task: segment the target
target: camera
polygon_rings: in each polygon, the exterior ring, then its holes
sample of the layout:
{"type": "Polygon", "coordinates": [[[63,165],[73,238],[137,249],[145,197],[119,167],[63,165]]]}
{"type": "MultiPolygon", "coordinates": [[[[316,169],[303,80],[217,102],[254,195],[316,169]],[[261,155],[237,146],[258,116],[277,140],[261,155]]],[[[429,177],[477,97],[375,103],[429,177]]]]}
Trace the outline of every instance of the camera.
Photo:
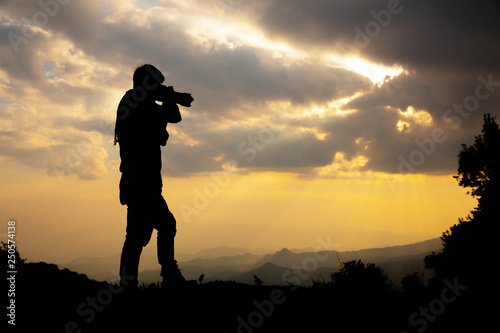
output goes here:
{"type": "Polygon", "coordinates": [[[190,93],[178,92],[175,91],[172,86],[167,86],[161,85],[155,89],[157,94],[156,99],[162,102],[173,102],[182,106],[186,107],[190,107],[194,99],[190,93]]]}

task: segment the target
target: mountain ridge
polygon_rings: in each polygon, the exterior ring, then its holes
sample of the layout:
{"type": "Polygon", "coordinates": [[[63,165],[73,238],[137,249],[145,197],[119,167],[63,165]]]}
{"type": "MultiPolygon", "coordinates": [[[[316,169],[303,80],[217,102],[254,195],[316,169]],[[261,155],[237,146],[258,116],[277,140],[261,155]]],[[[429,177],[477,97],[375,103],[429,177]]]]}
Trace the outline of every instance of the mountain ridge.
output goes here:
{"type": "MultiPolygon", "coordinates": [[[[339,252],[330,250],[307,252],[297,252],[284,248],[275,252],[262,255],[249,253],[248,249],[223,246],[196,252],[207,256],[203,258],[193,258],[186,260],[189,256],[179,255],[185,260],[178,260],[183,274],[189,279],[197,279],[202,274],[206,275],[205,281],[224,280],[231,280],[248,283],[252,276],[251,272],[267,276],[261,272],[264,265],[271,263],[275,275],[263,279],[265,283],[283,282],[281,276],[285,270],[292,268],[305,270],[313,268],[317,272],[332,273],[339,268],[342,262],[353,260],[360,260],[391,268],[391,278],[396,279],[407,270],[422,270],[425,255],[442,250],[442,243],[440,238],[433,238],[425,241],[404,245],[339,252]],[[235,255],[226,255],[214,258],[209,257],[215,253],[225,253],[233,250],[237,251],[235,255]],[[283,268],[279,270],[274,267],[283,268]]],[[[94,279],[108,281],[115,278],[119,263],[119,254],[106,257],[81,257],[60,266],[85,274],[94,279]]],[[[156,258],[144,256],[141,260],[141,264],[139,278],[141,282],[148,284],[160,280],[159,269],[156,258]]]]}

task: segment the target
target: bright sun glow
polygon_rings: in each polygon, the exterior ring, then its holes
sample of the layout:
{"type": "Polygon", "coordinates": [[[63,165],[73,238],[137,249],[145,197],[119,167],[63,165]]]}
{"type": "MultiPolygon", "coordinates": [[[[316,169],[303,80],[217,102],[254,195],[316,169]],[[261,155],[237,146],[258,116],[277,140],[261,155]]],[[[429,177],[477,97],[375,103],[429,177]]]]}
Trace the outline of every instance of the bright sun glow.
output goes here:
{"type": "Polygon", "coordinates": [[[274,51],[273,57],[277,58],[281,58],[285,56],[289,58],[304,57],[303,53],[287,44],[274,42],[270,40],[256,28],[242,22],[233,20],[223,20],[207,18],[203,20],[198,20],[192,24],[188,32],[203,45],[209,47],[213,47],[214,42],[218,45],[223,45],[231,49],[241,46],[251,46],[267,50],[274,51]]]}
{"type": "Polygon", "coordinates": [[[386,79],[391,79],[406,71],[400,66],[394,66],[390,67],[384,66],[370,62],[361,58],[352,56],[348,57],[334,56],[329,57],[328,65],[337,68],[344,68],[351,71],[358,73],[368,78],[375,84],[379,85],[383,84],[386,79]]]}
{"type": "Polygon", "coordinates": [[[400,110],[399,111],[400,114],[407,118],[411,118],[415,123],[422,125],[431,125],[433,120],[431,115],[425,110],[418,110],[413,107],[411,105],[407,107],[406,111],[400,110]]]}
{"type": "Polygon", "coordinates": [[[341,175],[345,177],[347,171],[352,173],[360,170],[360,168],[364,167],[368,161],[367,157],[360,155],[354,156],[350,158],[347,158],[345,153],[337,152],[331,164],[327,166],[315,168],[315,176],[318,177],[328,178],[337,176],[341,175]]]}
{"type": "MultiPolygon", "coordinates": [[[[286,57],[288,60],[292,59],[301,58],[305,56],[304,52],[283,43],[277,43],[269,39],[256,28],[238,21],[228,20],[205,19],[194,22],[188,32],[202,44],[208,47],[213,47],[213,42],[219,45],[224,45],[229,48],[232,49],[242,45],[249,45],[263,49],[274,51],[273,57],[278,58],[286,57]]],[[[346,56],[334,55],[328,57],[326,64],[336,68],[343,68],[360,74],[371,80],[374,84],[381,85],[387,80],[389,80],[406,71],[400,66],[386,66],[374,63],[355,56],[346,56]]]]}
{"type": "Polygon", "coordinates": [[[397,111],[399,115],[403,119],[400,119],[396,125],[398,131],[402,133],[413,130],[413,127],[417,125],[420,126],[428,126],[432,125],[433,119],[429,112],[425,110],[418,110],[414,108],[414,107],[410,105],[404,110],[398,108],[397,111]]]}

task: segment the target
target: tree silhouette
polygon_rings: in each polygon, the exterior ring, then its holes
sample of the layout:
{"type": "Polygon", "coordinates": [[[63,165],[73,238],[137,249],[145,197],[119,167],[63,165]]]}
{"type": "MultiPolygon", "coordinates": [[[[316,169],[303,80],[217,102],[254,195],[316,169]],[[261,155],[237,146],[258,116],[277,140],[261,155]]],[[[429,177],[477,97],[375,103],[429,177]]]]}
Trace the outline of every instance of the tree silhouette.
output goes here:
{"type": "Polygon", "coordinates": [[[437,280],[454,278],[458,276],[469,284],[480,284],[488,276],[495,276],[495,268],[492,264],[498,235],[499,219],[498,207],[499,199],[500,149],[500,129],[494,118],[489,114],[485,114],[482,134],[475,137],[475,144],[469,147],[464,143],[458,157],[458,175],[454,176],[461,187],[470,188],[469,194],[478,199],[478,206],[465,218],[459,218],[459,222],[443,233],[442,237],[443,243],[443,251],[439,253],[433,253],[425,258],[425,265],[436,273],[437,280]]]}
{"type": "Polygon", "coordinates": [[[481,135],[475,137],[474,145],[468,147],[464,144],[458,156],[458,174],[454,177],[462,187],[470,189],[468,193],[478,200],[478,204],[465,219],[459,218],[459,222],[443,233],[443,251],[424,257],[425,266],[435,272],[435,277],[429,281],[428,289],[433,296],[443,292],[443,283],[454,281],[467,289],[447,312],[440,323],[436,323],[434,328],[440,332],[444,330],[452,332],[461,331],[477,331],[486,330],[496,316],[496,309],[488,299],[495,299],[492,286],[496,285],[497,275],[496,261],[498,229],[500,220],[498,211],[499,195],[500,147],[500,130],[495,118],[486,113],[481,135]]]}
{"type": "Polygon", "coordinates": [[[497,221],[491,219],[495,216],[498,217],[498,210],[496,206],[500,201],[500,130],[498,125],[490,114],[485,114],[482,131],[482,135],[476,136],[474,145],[468,147],[463,143],[462,150],[459,154],[459,162],[458,175],[453,177],[458,180],[460,186],[467,188],[471,188],[470,193],[473,197],[478,198],[478,206],[475,210],[471,212],[474,217],[478,215],[487,217],[490,222],[497,221]]]}

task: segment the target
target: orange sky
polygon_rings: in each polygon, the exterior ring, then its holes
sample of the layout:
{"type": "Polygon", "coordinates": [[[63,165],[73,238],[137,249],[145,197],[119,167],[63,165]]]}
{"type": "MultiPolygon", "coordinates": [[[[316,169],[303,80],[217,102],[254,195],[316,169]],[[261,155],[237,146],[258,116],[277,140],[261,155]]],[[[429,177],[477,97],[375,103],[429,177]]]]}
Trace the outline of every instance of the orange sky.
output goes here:
{"type": "MultiPolygon", "coordinates": [[[[467,214],[475,205],[474,200],[466,195],[451,177],[410,176],[400,179],[393,190],[382,176],[376,176],[372,179],[301,179],[288,174],[257,173],[246,175],[230,174],[216,191],[213,177],[165,178],[166,189],[164,195],[178,221],[177,251],[181,253],[193,253],[201,249],[223,245],[256,249],[278,250],[283,247],[301,248],[317,246],[317,237],[325,238],[330,236],[337,250],[345,250],[406,244],[436,237],[467,214]]],[[[34,261],[42,260],[62,263],[80,256],[109,256],[119,252],[124,238],[126,210],[117,200],[118,172],[100,180],[80,180],[70,177],[61,182],[38,171],[8,161],[0,167],[4,176],[0,198],[0,218],[6,221],[13,218],[17,221],[17,242],[22,255],[34,261]]],[[[154,251],[154,237],[149,250],[154,251]]]]}

